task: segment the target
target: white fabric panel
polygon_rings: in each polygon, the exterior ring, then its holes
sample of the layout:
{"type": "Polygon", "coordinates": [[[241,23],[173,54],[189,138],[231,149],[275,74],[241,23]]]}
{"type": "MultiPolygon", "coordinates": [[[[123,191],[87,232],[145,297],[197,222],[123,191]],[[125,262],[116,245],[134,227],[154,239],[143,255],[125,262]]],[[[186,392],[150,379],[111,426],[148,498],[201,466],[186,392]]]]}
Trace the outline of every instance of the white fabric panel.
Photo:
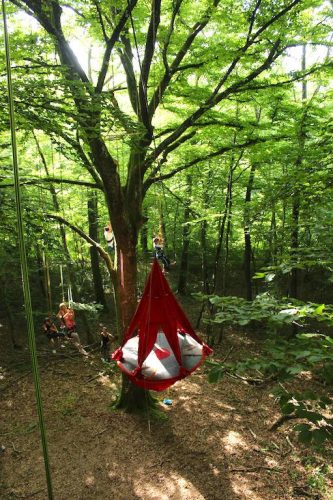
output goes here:
{"type": "MultiPolygon", "coordinates": [[[[160,380],[178,377],[180,368],[174,354],[164,333],[159,330],[154,347],[147,357],[142,366],[142,373],[144,377],[154,380],[160,380]]],[[[179,344],[182,357],[182,363],[183,367],[189,370],[193,369],[201,361],[203,353],[203,346],[190,336],[191,335],[178,333],[179,344]]],[[[129,371],[134,371],[138,365],[138,353],[139,337],[135,336],[126,342],[122,349],[123,355],[122,365],[129,371]]]]}
{"type": "Polygon", "coordinates": [[[188,334],[182,334],[178,333],[179,342],[182,358],[182,363],[183,367],[189,370],[193,369],[200,362],[202,358],[203,352],[203,346],[188,334]]]}
{"type": "Polygon", "coordinates": [[[142,366],[142,372],[145,377],[157,380],[167,379],[175,377],[179,374],[179,365],[164,333],[160,331],[158,332],[156,341],[153,349],[144,362],[142,366]]]}

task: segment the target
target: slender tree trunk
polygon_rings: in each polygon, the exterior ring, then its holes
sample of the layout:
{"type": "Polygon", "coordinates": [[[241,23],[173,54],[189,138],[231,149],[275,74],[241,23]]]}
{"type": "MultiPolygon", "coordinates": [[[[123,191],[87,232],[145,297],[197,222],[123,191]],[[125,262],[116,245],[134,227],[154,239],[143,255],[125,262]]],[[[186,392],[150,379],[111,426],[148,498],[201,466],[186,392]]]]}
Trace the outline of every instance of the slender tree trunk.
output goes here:
{"type": "Polygon", "coordinates": [[[20,347],[17,340],[17,336],[16,331],[17,327],[14,325],[16,324],[15,319],[13,314],[8,300],[8,296],[7,283],[5,278],[1,278],[1,289],[2,301],[8,322],[10,338],[13,348],[15,349],[20,347]]]}
{"type": "Polygon", "coordinates": [[[188,223],[190,215],[190,206],[192,190],[192,179],[190,175],[187,175],[186,178],[187,189],[186,190],[186,198],[184,211],[183,228],[182,232],[183,238],[182,252],[180,261],[180,265],[178,285],[177,289],[180,294],[186,294],[187,283],[189,263],[190,232],[190,227],[188,223]]]}
{"type": "Polygon", "coordinates": [[[233,178],[234,168],[231,168],[228,183],[228,195],[227,216],[226,220],[227,224],[225,234],[225,245],[224,256],[225,254],[222,272],[222,293],[225,294],[227,285],[227,270],[229,258],[229,244],[231,232],[232,216],[233,191],[233,178]]]}
{"type": "Polygon", "coordinates": [[[277,234],[276,217],[275,204],[273,204],[272,211],[270,229],[269,247],[270,249],[270,259],[272,264],[275,265],[277,262],[277,234]]]}
{"type": "Polygon", "coordinates": [[[245,195],[244,218],[244,239],[245,243],[244,254],[244,270],[246,290],[246,296],[247,300],[251,301],[253,300],[252,281],[252,268],[251,270],[252,252],[251,236],[250,229],[251,231],[250,213],[250,206],[253,186],[256,167],[254,163],[251,166],[248,182],[245,195]]]}
{"type": "MultiPolygon", "coordinates": [[[[200,239],[201,243],[201,257],[202,279],[203,290],[204,294],[209,295],[211,291],[209,280],[209,274],[207,256],[208,253],[207,248],[207,231],[208,225],[207,220],[203,220],[201,223],[200,239]]],[[[202,305],[197,321],[196,328],[199,328],[201,320],[206,309],[210,317],[213,312],[213,307],[209,300],[205,300],[202,305]]],[[[209,196],[211,192],[210,187],[210,182],[208,181],[205,189],[203,195],[203,205],[205,209],[208,207],[209,201],[209,196]]],[[[210,324],[207,324],[206,331],[208,337],[208,341],[212,342],[211,336],[212,328],[210,324]]],[[[207,178],[210,179],[210,170],[207,178]]]]}
{"type": "Polygon", "coordinates": [[[291,272],[290,289],[290,295],[294,298],[298,298],[298,285],[299,279],[298,277],[299,273],[297,267],[296,268],[298,258],[299,240],[299,223],[300,201],[300,197],[298,192],[294,193],[292,203],[292,220],[291,243],[291,251],[292,263],[293,267],[291,272]]]}
{"type": "MultiPolygon", "coordinates": [[[[107,310],[107,306],[104,292],[102,276],[100,268],[99,260],[99,256],[96,247],[90,245],[90,252],[91,266],[96,300],[99,304],[103,305],[104,309],[107,310]]],[[[88,212],[89,235],[94,241],[99,242],[98,227],[98,198],[96,192],[92,192],[89,196],[87,204],[88,212]]]]}
{"type": "Polygon", "coordinates": [[[179,200],[177,200],[176,208],[174,217],[173,230],[172,237],[173,255],[173,259],[176,259],[177,251],[177,247],[176,243],[177,237],[178,217],[179,211],[179,200]]]}
{"type": "Polygon", "coordinates": [[[224,208],[224,212],[222,217],[220,221],[219,228],[218,239],[216,249],[214,266],[213,277],[213,292],[217,292],[222,291],[222,287],[217,287],[218,281],[218,277],[221,275],[220,264],[221,257],[224,239],[225,233],[225,228],[228,216],[230,198],[230,185],[234,166],[232,161],[229,168],[228,178],[227,185],[227,189],[225,197],[224,208]]]}
{"type": "MultiPolygon", "coordinates": [[[[146,222],[142,227],[141,230],[141,246],[143,254],[147,255],[148,253],[148,226],[146,222]]],[[[143,213],[144,216],[147,221],[148,219],[148,217],[147,208],[144,208],[143,213]]]]}
{"type": "Polygon", "coordinates": [[[164,243],[164,249],[167,255],[168,253],[168,240],[166,231],[166,227],[164,215],[162,206],[160,203],[159,208],[159,220],[160,218],[159,225],[159,230],[163,239],[164,243]]]}
{"type": "MultiPolygon", "coordinates": [[[[297,263],[299,260],[299,224],[301,200],[301,188],[298,181],[296,180],[293,192],[292,199],[291,246],[291,256],[293,268],[292,267],[290,282],[290,295],[294,298],[299,298],[299,271],[297,267],[297,263]]],[[[299,126],[298,141],[299,150],[295,165],[297,175],[301,173],[306,135],[305,137],[305,124],[307,112],[305,105],[307,97],[307,84],[305,80],[302,81],[302,102],[304,107],[299,126]]],[[[306,71],[306,45],[303,46],[302,61],[302,70],[306,71]]]]}
{"type": "Polygon", "coordinates": [[[46,292],[44,276],[43,267],[43,263],[42,254],[39,246],[38,243],[35,246],[35,250],[37,262],[38,274],[40,287],[42,295],[45,300],[45,307],[46,309],[47,301],[47,296],[46,292]]]}

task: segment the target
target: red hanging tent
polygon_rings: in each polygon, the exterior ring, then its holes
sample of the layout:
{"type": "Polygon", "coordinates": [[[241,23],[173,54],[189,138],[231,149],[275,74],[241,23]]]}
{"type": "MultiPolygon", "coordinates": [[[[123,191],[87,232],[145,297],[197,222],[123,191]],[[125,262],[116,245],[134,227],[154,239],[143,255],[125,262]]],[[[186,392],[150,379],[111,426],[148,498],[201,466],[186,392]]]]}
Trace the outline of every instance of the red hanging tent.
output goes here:
{"type": "Polygon", "coordinates": [[[155,259],[146,283],[144,292],[133,318],[125,334],[122,345],[112,355],[112,359],[116,361],[119,367],[129,378],[132,382],[146,389],[159,391],[164,390],[179,380],[191,374],[204,360],[212,351],[195,333],[188,319],[175,298],[168,284],[156,259],[155,259]]]}

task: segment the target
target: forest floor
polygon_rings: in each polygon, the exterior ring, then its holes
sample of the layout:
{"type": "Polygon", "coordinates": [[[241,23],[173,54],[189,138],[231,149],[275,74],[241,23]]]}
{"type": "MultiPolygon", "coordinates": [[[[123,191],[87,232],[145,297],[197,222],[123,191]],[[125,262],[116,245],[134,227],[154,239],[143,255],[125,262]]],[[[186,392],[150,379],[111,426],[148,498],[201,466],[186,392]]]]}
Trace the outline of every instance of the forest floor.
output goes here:
{"type": "MultiPolygon", "coordinates": [[[[205,366],[158,397],[168,419],[155,421],[148,413],[139,416],[112,410],[120,381],[119,373],[115,370],[110,377],[103,375],[105,367],[97,352],[85,358],[67,347],[54,353],[47,346],[39,348],[42,391],[55,500],[93,499],[144,500],[254,499],[333,499],[332,448],[322,451],[304,447],[297,442],[292,422],[284,424],[275,433],[269,430],[280,414],[273,398],[271,386],[257,387],[226,377],[217,384],[208,384],[205,366]],[[172,407],[163,405],[163,398],[173,399],[172,407]]],[[[4,326],[0,330],[0,499],[30,498],[45,500],[47,495],[28,350],[14,352],[4,345],[5,331],[4,326]]],[[[242,334],[230,333],[221,350],[215,351],[215,356],[222,358],[233,346],[231,357],[239,359],[259,349],[258,342],[242,334]]]]}

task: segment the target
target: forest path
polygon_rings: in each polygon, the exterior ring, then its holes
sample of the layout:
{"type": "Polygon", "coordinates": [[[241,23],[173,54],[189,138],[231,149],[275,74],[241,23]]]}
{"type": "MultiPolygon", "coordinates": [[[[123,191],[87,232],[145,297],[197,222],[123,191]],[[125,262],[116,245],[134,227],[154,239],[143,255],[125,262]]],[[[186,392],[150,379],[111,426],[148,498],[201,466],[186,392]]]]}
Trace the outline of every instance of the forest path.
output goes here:
{"type": "MultiPolygon", "coordinates": [[[[203,368],[157,397],[173,399],[173,405],[164,409],[169,419],[153,421],[148,414],[141,416],[130,415],[110,409],[119,385],[119,375],[116,371],[110,378],[97,374],[105,369],[98,355],[82,358],[68,348],[54,354],[46,347],[40,351],[42,390],[55,496],[55,500],[98,499],[190,500],[277,499],[308,498],[318,499],[331,498],[311,487],[310,480],[318,463],[318,456],[310,471],[307,451],[287,438],[288,423],[273,434],[269,428],[279,415],[278,410],[270,401],[270,387],[258,388],[227,378],[216,384],[209,384],[203,368]]],[[[1,407],[0,418],[0,499],[29,498],[43,500],[47,498],[37,422],[34,394],[27,351],[11,357],[9,352],[1,359],[0,388],[1,407]]],[[[252,348],[248,339],[233,335],[230,340],[236,348],[232,355],[252,348]]]]}

